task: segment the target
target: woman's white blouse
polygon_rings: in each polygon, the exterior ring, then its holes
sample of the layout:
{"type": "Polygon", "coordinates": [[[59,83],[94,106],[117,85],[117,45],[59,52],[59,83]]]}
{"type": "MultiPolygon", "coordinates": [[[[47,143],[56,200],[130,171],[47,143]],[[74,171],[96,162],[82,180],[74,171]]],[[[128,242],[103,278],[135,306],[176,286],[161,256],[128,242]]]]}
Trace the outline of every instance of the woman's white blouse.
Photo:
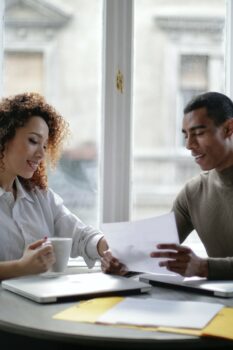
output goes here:
{"type": "Polygon", "coordinates": [[[17,197],[15,201],[12,192],[7,192],[0,187],[0,261],[19,259],[22,255],[26,246],[31,243],[46,236],[51,237],[55,236],[60,237],[72,237],[73,241],[71,257],[82,256],[89,267],[93,266],[96,260],[100,258],[97,249],[98,240],[103,237],[102,233],[90,226],[85,225],[80,219],[69,211],[63,204],[63,200],[49,188],[47,191],[37,188],[30,192],[25,190],[18,179],[16,179],[17,197]]]}

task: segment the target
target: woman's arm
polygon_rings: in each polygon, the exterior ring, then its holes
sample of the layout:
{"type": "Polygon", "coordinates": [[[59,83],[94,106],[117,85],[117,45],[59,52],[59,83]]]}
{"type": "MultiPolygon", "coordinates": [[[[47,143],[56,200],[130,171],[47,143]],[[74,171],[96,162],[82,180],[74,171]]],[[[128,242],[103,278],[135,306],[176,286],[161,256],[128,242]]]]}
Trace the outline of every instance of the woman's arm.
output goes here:
{"type": "Polygon", "coordinates": [[[0,280],[23,276],[27,275],[36,274],[42,273],[47,271],[55,261],[55,258],[53,253],[53,249],[51,245],[43,245],[46,239],[36,241],[35,243],[29,245],[25,250],[23,255],[21,259],[16,260],[0,262],[0,280]]]}
{"type": "Polygon", "coordinates": [[[97,250],[100,256],[103,257],[105,251],[109,249],[106,239],[103,236],[98,242],[97,246],[97,250]]]}

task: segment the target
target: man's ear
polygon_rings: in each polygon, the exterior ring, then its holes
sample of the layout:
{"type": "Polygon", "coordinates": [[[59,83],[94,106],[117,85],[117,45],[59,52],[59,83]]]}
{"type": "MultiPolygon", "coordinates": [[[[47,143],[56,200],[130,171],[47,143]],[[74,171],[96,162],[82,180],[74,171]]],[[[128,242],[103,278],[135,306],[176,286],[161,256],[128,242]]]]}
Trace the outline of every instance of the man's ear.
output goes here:
{"type": "Polygon", "coordinates": [[[223,124],[225,124],[224,127],[225,136],[229,137],[229,136],[233,135],[233,118],[229,119],[223,124]]]}

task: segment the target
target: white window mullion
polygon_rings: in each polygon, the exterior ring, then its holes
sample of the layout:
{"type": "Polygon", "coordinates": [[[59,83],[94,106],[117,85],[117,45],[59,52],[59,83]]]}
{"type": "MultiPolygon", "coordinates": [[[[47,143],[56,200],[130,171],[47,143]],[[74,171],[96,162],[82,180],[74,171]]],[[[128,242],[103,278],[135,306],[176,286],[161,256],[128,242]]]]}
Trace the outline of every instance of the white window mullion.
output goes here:
{"type": "Polygon", "coordinates": [[[102,154],[103,158],[101,168],[101,207],[102,215],[100,222],[106,222],[125,221],[129,220],[130,208],[130,198],[131,190],[130,186],[131,160],[131,128],[132,84],[132,68],[133,16],[133,0],[105,0],[104,5],[103,71],[103,98],[102,113],[103,111],[102,154]],[[117,76],[119,83],[117,88],[117,76]]]}
{"type": "Polygon", "coordinates": [[[232,100],[233,98],[233,5],[232,0],[227,0],[226,17],[226,31],[225,48],[225,52],[226,56],[225,61],[225,66],[226,72],[225,70],[226,84],[226,93],[232,100]]]}
{"type": "Polygon", "coordinates": [[[0,97],[4,96],[3,95],[3,60],[4,46],[3,42],[4,28],[4,17],[5,1],[3,0],[1,1],[0,2],[0,97]]]}

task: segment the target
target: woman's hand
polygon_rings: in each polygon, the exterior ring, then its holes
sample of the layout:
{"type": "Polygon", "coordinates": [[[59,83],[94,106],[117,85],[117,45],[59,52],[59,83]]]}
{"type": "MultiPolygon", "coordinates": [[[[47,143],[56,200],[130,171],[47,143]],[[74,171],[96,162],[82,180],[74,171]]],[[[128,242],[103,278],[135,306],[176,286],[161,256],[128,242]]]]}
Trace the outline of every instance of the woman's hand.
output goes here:
{"type": "Polygon", "coordinates": [[[183,276],[189,277],[194,276],[204,277],[208,277],[208,264],[207,259],[201,258],[196,255],[189,247],[183,246],[176,244],[158,244],[157,247],[160,251],[155,251],[150,254],[151,257],[156,258],[169,258],[166,260],[159,262],[159,266],[166,267],[169,271],[177,273],[183,276]]]}
{"type": "Polygon", "coordinates": [[[48,243],[44,245],[42,244],[46,242],[46,239],[42,239],[35,242],[31,244],[26,248],[22,257],[19,261],[19,267],[22,275],[36,274],[45,272],[54,264],[55,260],[55,258],[52,245],[48,243]]]}
{"type": "Polygon", "coordinates": [[[113,256],[110,250],[109,249],[104,252],[103,251],[103,255],[101,259],[101,268],[104,273],[114,274],[119,275],[124,275],[128,272],[125,265],[121,263],[120,262],[119,260],[114,257],[113,256]]]}

